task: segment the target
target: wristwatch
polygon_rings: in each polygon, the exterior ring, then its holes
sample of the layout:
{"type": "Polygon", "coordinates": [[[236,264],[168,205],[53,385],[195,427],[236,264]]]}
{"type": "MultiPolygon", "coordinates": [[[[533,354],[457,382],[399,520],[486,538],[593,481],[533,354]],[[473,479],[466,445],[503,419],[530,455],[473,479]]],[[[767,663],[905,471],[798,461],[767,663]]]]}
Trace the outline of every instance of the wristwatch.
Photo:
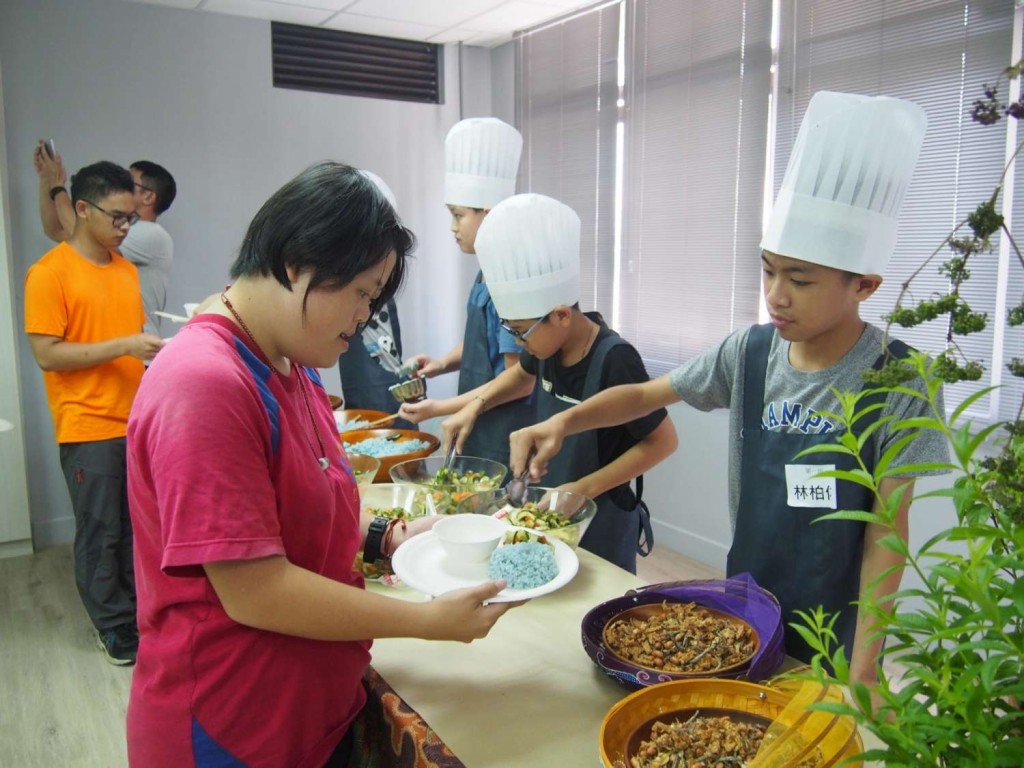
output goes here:
{"type": "Polygon", "coordinates": [[[373,564],[386,559],[381,550],[382,541],[390,519],[380,516],[375,516],[370,524],[365,541],[363,551],[363,561],[368,564],[373,564]]]}
{"type": "Polygon", "coordinates": [[[57,195],[61,192],[68,192],[64,186],[53,186],[49,191],[49,197],[53,202],[57,195]]]}

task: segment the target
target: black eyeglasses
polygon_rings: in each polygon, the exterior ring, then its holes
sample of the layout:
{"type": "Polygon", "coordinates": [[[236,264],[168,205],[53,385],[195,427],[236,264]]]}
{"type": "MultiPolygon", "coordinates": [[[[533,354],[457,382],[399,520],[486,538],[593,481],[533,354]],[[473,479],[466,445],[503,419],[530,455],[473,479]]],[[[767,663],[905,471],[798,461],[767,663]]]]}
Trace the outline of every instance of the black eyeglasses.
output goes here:
{"type": "Polygon", "coordinates": [[[107,211],[91,201],[84,199],[82,200],[111,218],[113,226],[118,229],[124,228],[126,224],[129,228],[140,220],[140,215],[136,212],[132,212],[128,214],[122,213],[112,213],[107,211]]]}
{"type": "Polygon", "coordinates": [[[541,324],[550,317],[550,312],[545,315],[534,322],[525,332],[521,332],[511,327],[507,322],[503,321],[501,323],[501,327],[519,341],[525,342],[528,338],[535,330],[541,324]]]}

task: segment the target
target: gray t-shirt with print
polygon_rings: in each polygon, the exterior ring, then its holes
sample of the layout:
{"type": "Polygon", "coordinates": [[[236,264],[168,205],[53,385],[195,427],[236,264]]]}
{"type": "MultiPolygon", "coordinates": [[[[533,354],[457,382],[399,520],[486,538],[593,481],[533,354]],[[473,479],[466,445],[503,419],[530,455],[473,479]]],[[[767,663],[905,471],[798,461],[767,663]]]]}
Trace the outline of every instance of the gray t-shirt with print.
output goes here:
{"type": "MultiPolygon", "coordinates": [[[[863,388],[862,372],[872,367],[882,351],[883,331],[869,324],[855,346],[837,363],[822,371],[806,372],[797,370],[789,362],[790,343],[774,333],[768,360],[762,421],[762,428],[787,432],[819,433],[839,430],[839,426],[821,412],[839,412],[839,403],[832,390],[855,392],[863,388]]],[[[729,504],[731,523],[735,527],[740,494],[745,356],[749,327],[733,333],[717,345],[683,364],[668,375],[673,391],[684,401],[702,411],[729,408],[729,504]]],[[[918,463],[947,462],[949,458],[947,442],[939,433],[927,430],[901,450],[891,465],[895,468],[918,463]]],[[[889,393],[883,414],[901,418],[933,415],[926,400],[899,393],[889,393]]],[[[883,424],[873,442],[875,462],[899,436],[883,424]]],[[[904,385],[923,392],[923,382],[919,379],[904,385]]],[[[940,415],[944,410],[940,391],[938,402],[940,415]]],[[[931,473],[908,471],[906,477],[931,473]]]]}

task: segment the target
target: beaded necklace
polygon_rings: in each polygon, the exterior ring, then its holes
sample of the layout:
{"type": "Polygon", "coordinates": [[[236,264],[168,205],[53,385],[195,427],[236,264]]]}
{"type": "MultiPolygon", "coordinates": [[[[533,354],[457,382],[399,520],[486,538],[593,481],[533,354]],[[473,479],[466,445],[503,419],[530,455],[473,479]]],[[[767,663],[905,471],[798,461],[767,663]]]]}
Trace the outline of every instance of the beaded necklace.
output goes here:
{"type": "MultiPolygon", "coordinates": [[[[303,433],[307,443],[316,458],[321,469],[325,471],[329,468],[329,463],[321,436],[313,414],[305,387],[304,378],[301,374],[297,376],[300,390],[320,451],[318,456],[307,432],[303,433]]],[[[219,297],[244,332],[273,372],[284,382],[285,376],[273,366],[268,357],[251,332],[224,292],[219,297]]]]}

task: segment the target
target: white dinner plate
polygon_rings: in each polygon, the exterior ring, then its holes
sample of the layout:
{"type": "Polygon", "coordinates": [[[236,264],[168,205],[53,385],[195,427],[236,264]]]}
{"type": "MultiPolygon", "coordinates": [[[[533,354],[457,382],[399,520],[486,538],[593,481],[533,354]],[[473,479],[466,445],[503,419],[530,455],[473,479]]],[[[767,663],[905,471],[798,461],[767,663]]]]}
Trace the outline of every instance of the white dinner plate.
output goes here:
{"type": "MultiPolygon", "coordinates": [[[[436,534],[431,530],[410,539],[397,549],[392,559],[392,567],[397,577],[408,586],[431,596],[437,596],[449,591],[478,585],[488,580],[488,562],[470,563],[461,563],[453,561],[444,550],[436,534]]],[[[553,544],[558,573],[551,581],[531,589],[505,589],[487,602],[506,602],[530,599],[553,592],[571,581],[578,571],[579,561],[573,549],[560,540],[550,537],[548,541],[553,544]]]]}

